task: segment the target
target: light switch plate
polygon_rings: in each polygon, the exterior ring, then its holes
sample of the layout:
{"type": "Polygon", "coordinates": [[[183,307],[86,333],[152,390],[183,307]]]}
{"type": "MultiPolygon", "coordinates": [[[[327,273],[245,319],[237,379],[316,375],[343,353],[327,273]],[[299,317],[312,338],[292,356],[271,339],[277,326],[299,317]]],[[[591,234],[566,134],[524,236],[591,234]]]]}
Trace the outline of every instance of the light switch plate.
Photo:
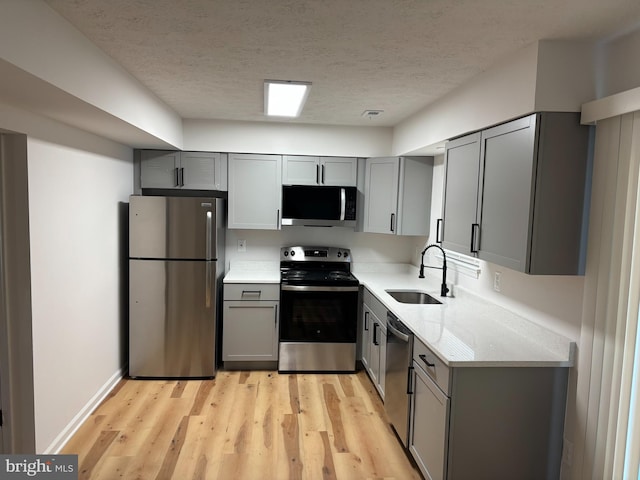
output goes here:
{"type": "Polygon", "coordinates": [[[238,252],[246,252],[246,240],[244,239],[239,239],[237,242],[238,247],[238,252]]]}
{"type": "Polygon", "coordinates": [[[500,292],[501,290],[501,272],[495,272],[494,277],[494,289],[496,292],[500,292]]]}

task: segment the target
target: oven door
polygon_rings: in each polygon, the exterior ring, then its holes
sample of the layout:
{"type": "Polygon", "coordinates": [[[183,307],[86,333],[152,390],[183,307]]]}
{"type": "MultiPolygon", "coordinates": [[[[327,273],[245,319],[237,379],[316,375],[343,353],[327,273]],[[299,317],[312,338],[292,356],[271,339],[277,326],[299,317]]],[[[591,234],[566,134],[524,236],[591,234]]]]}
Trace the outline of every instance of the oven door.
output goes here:
{"type": "Polygon", "coordinates": [[[312,286],[282,285],[281,289],[280,336],[280,342],[356,343],[358,292],[358,286],[343,286],[339,287],[325,286],[312,286]]]}

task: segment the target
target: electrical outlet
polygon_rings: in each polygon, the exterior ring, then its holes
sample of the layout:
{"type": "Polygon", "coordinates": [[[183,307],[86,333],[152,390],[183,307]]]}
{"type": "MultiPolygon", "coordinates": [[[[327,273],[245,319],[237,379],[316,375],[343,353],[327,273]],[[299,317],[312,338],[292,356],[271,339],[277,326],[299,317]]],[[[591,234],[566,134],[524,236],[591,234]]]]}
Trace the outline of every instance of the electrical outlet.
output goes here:
{"type": "Polygon", "coordinates": [[[237,242],[238,247],[238,252],[246,252],[246,240],[243,239],[239,239],[237,242]]]}
{"type": "Polygon", "coordinates": [[[501,272],[496,271],[494,275],[494,287],[493,287],[496,292],[500,292],[501,290],[501,272]]]}
{"type": "Polygon", "coordinates": [[[574,443],[564,438],[563,441],[562,462],[568,467],[571,467],[573,463],[574,449],[574,443]]]}

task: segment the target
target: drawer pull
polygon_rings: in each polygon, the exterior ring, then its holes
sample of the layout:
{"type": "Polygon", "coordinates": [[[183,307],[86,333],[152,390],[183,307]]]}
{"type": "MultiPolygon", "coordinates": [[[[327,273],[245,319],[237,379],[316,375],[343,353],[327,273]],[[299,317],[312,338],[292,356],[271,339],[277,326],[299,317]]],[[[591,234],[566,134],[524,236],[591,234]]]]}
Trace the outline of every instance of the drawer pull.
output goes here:
{"type": "Polygon", "coordinates": [[[426,355],[422,354],[420,354],[419,357],[427,366],[432,368],[435,367],[435,363],[432,363],[428,361],[426,355]]]}
{"type": "Polygon", "coordinates": [[[259,290],[253,291],[247,290],[243,290],[241,295],[242,297],[249,296],[256,297],[260,297],[261,293],[261,291],[259,290]]]}

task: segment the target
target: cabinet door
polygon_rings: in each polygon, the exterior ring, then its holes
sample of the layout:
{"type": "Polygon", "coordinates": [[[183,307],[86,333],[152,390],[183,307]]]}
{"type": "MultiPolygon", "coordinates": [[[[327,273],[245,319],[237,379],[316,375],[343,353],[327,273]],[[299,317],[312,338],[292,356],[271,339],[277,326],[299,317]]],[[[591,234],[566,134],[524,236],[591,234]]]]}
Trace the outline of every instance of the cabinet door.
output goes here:
{"type": "Polygon", "coordinates": [[[180,158],[181,162],[180,180],[182,188],[196,190],[222,190],[221,177],[221,161],[219,153],[203,152],[181,152],[180,158]]]}
{"type": "Polygon", "coordinates": [[[394,234],[396,230],[398,192],[399,158],[370,158],[366,160],[365,187],[365,216],[363,228],[365,232],[394,234]]]}
{"type": "Polygon", "coordinates": [[[445,184],[443,208],[443,216],[442,247],[450,250],[469,255],[471,251],[472,229],[476,221],[480,160],[480,133],[475,133],[446,143],[445,184]]]}
{"type": "Polygon", "coordinates": [[[157,151],[145,150],[141,152],[141,188],[179,188],[179,182],[180,152],[168,151],[157,151]]]}
{"type": "Polygon", "coordinates": [[[369,352],[369,362],[368,371],[370,378],[378,390],[380,370],[379,372],[380,352],[380,338],[381,334],[380,330],[381,324],[376,315],[370,310],[369,321],[370,321],[369,352]]]}
{"type": "Polygon", "coordinates": [[[361,345],[362,345],[361,361],[366,371],[369,371],[370,365],[371,347],[371,343],[372,321],[371,312],[369,308],[366,304],[363,304],[361,345]]]}
{"type": "MultiPolygon", "coordinates": [[[[533,190],[535,165],[534,147],[536,116],[532,115],[482,132],[482,147],[483,169],[481,173],[483,180],[482,190],[478,198],[478,214],[480,226],[479,241],[479,257],[484,260],[522,272],[526,270],[528,249],[530,242],[530,228],[533,211],[533,190]]],[[[445,233],[448,228],[445,221],[445,233]]]]}
{"type": "Polygon", "coordinates": [[[379,367],[378,386],[378,390],[383,400],[384,400],[385,396],[386,365],[387,335],[387,329],[385,325],[381,324],[378,338],[379,340],[379,367]]]}
{"type": "Polygon", "coordinates": [[[278,301],[225,301],[223,307],[223,346],[222,357],[224,361],[276,361],[278,357],[278,301]]]}
{"type": "Polygon", "coordinates": [[[281,189],[281,156],[273,155],[229,154],[228,169],[228,228],[247,229],[267,229],[276,230],[280,228],[281,189]]]}
{"type": "Polygon", "coordinates": [[[357,182],[357,159],[344,157],[320,157],[320,183],[324,185],[335,186],[356,186],[357,182]]]}
{"type": "Polygon", "coordinates": [[[319,157],[311,156],[283,156],[283,176],[282,183],[288,185],[316,185],[320,183],[320,172],[319,157]]]}
{"type": "Polygon", "coordinates": [[[412,378],[413,393],[411,397],[411,403],[409,445],[409,450],[425,478],[433,480],[445,480],[445,459],[448,435],[449,399],[414,361],[414,368],[412,378]]]}

